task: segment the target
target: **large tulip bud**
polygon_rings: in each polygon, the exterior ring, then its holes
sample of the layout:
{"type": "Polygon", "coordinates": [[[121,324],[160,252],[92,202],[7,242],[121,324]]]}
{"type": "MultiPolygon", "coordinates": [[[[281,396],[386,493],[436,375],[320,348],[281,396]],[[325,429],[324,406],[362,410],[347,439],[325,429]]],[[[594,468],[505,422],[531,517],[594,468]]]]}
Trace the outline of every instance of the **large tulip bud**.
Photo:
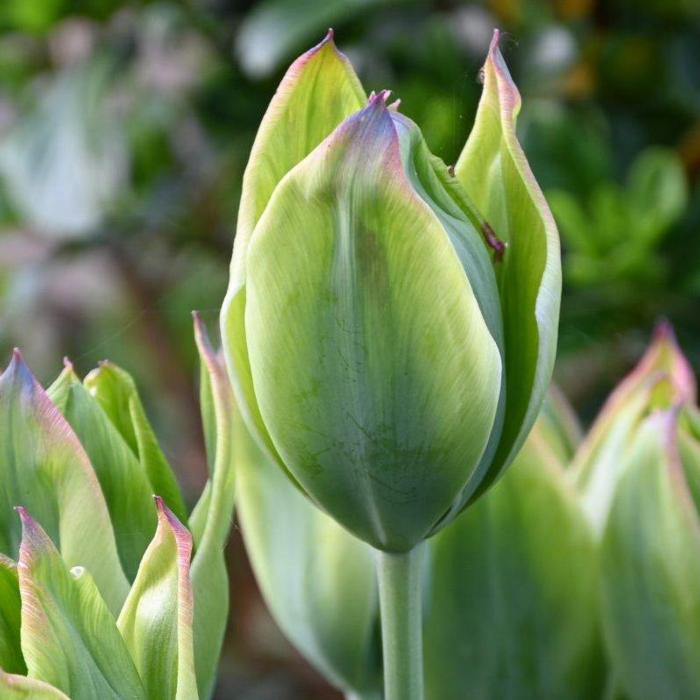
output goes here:
{"type": "Polygon", "coordinates": [[[378,549],[407,552],[446,523],[498,476],[520,447],[536,417],[550,377],[555,346],[560,290],[559,248],[555,226],[513,133],[520,99],[499,52],[496,33],[485,68],[485,88],[473,132],[454,171],[431,154],[418,127],[389,104],[387,91],[371,96],[367,105],[357,77],[329,37],[292,65],[264,118],[246,172],[229,291],[222,312],[224,345],[237,399],[251,432],[298,486],[342,525],[378,549]]]}

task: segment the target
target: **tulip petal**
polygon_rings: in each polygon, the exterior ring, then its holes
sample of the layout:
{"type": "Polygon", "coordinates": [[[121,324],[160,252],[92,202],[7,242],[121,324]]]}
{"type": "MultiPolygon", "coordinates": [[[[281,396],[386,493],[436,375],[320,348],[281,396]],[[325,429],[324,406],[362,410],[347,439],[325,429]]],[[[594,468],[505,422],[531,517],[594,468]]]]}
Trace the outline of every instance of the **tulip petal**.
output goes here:
{"type": "Polygon", "coordinates": [[[381,690],[381,652],[378,627],[378,599],[373,553],[368,546],[345,531],[296,489],[277,466],[256,444],[240,418],[236,422],[234,447],[237,484],[237,505],[244,541],[259,586],[274,619],[291,642],[328,681],[352,697],[365,697],[368,692],[381,690]]]}
{"type": "Polygon", "coordinates": [[[597,584],[594,539],[561,463],[556,445],[547,444],[551,430],[541,418],[508,472],[492,490],[463,513],[448,527],[430,540],[430,585],[425,617],[425,659],[427,700],[489,700],[493,698],[557,700],[599,700],[605,679],[597,623],[597,584]]]}
{"type": "Polygon", "coordinates": [[[203,496],[207,505],[197,509],[197,544],[191,568],[191,575],[194,594],[194,631],[197,677],[201,697],[209,697],[214,683],[228,617],[229,589],[224,553],[233,518],[234,500],[234,474],[232,436],[234,413],[233,393],[223,362],[213,349],[201,318],[195,314],[195,334],[202,370],[203,393],[210,396],[212,410],[208,420],[215,419],[208,429],[213,460],[213,466],[208,486],[203,496]]]}
{"type": "Polygon", "coordinates": [[[258,409],[253,389],[246,343],[244,322],[246,262],[248,245],[254,229],[279,182],[297,164],[302,160],[347,117],[365,105],[366,96],[350,63],[334,46],[332,31],[319,45],[297,59],[288,70],[270,104],[259,129],[244,176],[231,269],[231,281],[221,312],[222,338],[239,407],[254,435],[276,457],[276,452],[267,434],[258,409]]]}
{"type": "Polygon", "coordinates": [[[30,677],[51,684],[75,700],[113,699],[132,698],[136,700],[147,697],[128,651],[119,633],[114,620],[89,573],[80,566],[69,571],[49,537],[24,508],[18,508],[23,530],[18,568],[22,605],[22,648],[30,677]]]}
{"type": "Polygon", "coordinates": [[[128,579],[133,580],[142,557],[156,529],[156,518],[152,508],[151,485],[137,458],[100,406],[83,385],[68,362],[64,370],[47,392],[50,397],[74,430],[86,452],[95,471],[107,503],[121,561],[128,579]]]}
{"type": "Polygon", "coordinates": [[[133,453],[137,456],[150,483],[150,493],[158,493],[180,521],[186,521],[187,511],[177,480],[169,464],[160,447],[154,432],[148,420],[133,379],[127,372],[111,362],[105,361],[85,377],[84,384],[90,393],[95,398],[128,445],[133,453]]]}
{"type": "Polygon", "coordinates": [[[345,527],[377,547],[394,551],[406,550],[423,539],[449,508],[484,451],[493,426],[500,392],[501,366],[499,353],[455,249],[435,213],[419,196],[404,173],[398,136],[389,110],[379,95],[367,108],[349,119],[281,182],[257,227],[249,249],[245,323],[256,397],[269,432],[286,465],[305,490],[345,527]]]}
{"type": "Polygon", "coordinates": [[[608,647],[618,679],[629,696],[639,700],[698,697],[700,693],[700,596],[697,591],[700,578],[700,518],[690,493],[678,451],[676,410],[657,413],[648,418],[639,430],[634,447],[625,462],[610,512],[602,547],[602,589],[603,621],[608,647]]]}
{"type": "Polygon", "coordinates": [[[22,675],[15,675],[7,672],[0,668],[0,696],[5,700],[71,700],[66,695],[57,689],[45,683],[27,677],[22,675]]]}
{"type": "Polygon", "coordinates": [[[475,496],[484,491],[498,476],[518,452],[538,414],[550,380],[555,357],[561,288],[561,267],[558,235],[553,217],[516,138],[515,124],[520,105],[520,97],[498,48],[500,34],[496,31],[483,69],[484,87],[473,130],[455,168],[455,174],[492,228],[507,246],[501,262],[495,262],[502,306],[505,343],[505,376],[507,401],[502,436],[493,461],[484,460],[480,469],[485,478],[473,480],[475,496]]]}
{"type": "Polygon", "coordinates": [[[611,502],[633,434],[642,420],[654,409],[690,404],[695,401],[696,389],[692,369],[678,346],[671,327],[663,322],[658,327],[649,348],[636,367],[615,390],[608,399],[591,429],[577,451],[571,466],[572,474],[581,493],[582,503],[596,533],[602,534],[611,502]]]}
{"type": "Polygon", "coordinates": [[[26,673],[26,667],[22,655],[20,641],[20,635],[21,617],[20,612],[21,604],[17,571],[15,562],[0,554],[0,668],[11,673],[26,673]]]}
{"type": "Polygon", "coordinates": [[[0,551],[16,558],[22,532],[11,508],[22,503],[41,519],[52,538],[60,544],[61,553],[68,566],[81,565],[93,570],[100,591],[112,611],[118,611],[129,589],[119,560],[113,531],[104,497],[87,455],[71,428],[16,352],[9,366],[0,377],[0,479],[0,551]]]}
{"type": "Polygon", "coordinates": [[[192,548],[192,536],[165,505],[163,499],[156,496],[158,526],[153,540],[145,553],[133,585],[118,619],[117,625],[142,679],[148,698],[161,698],[165,700],[196,700],[198,696],[194,662],[193,633],[193,598],[190,577],[190,560],[192,548]]]}

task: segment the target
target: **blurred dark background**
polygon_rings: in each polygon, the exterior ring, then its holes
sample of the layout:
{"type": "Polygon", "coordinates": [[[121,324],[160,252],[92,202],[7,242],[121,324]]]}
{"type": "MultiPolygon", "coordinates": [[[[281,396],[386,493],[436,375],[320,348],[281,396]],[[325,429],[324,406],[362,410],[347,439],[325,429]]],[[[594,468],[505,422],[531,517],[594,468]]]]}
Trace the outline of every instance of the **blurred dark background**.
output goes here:
{"type": "MultiPolygon", "coordinates": [[[[554,210],[563,239],[565,282],[557,379],[584,418],[590,418],[609,389],[638,357],[658,317],[669,317],[697,369],[700,358],[700,0],[485,0],[478,2],[399,0],[202,0],[132,3],[121,0],[3,0],[0,4],[0,357],[17,344],[41,381],[49,383],[59,371],[61,356],[68,355],[83,374],[104,357],[121,364],[136,376],[148,408],[192,502],[201,487],[205,470],[196,396],[196,371],[189,310],[200,309],[213,330],[226,284],[242,174],[258,123],[288,62],[335,27],[338,46],[350,56],[368,90],[390,88],[402,101],[402,110],[419,123],[435,153],[454,163],[470,128],[480,92],[478,74],[494,26],[507,32],[502,49],[524,98],[518,131],[535,173],[554,210]]],[[[284,642],[258,598],[237,531],[231,542],[232,623],[221,671],[219,697],[252,700],[322,700],[336,697],[284,642]]]]}

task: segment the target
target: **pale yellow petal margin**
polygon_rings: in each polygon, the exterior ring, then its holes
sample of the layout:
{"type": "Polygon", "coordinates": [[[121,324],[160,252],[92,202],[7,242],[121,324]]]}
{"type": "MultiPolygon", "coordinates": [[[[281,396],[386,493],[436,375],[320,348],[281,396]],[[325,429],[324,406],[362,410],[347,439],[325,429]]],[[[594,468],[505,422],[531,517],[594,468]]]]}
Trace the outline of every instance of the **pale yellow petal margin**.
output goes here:
{"type": "Polygon", "coordinates": [[[236,235],[236,248],[232,262],[232,285],[238,289],[245,279],[245,251],[251,235],[275,188],[284,175],[314,149],[339,124],[348,116],[364,106],[367,97],[349,61],[335,46],[332,29],[323,41],[302,55],[291,65],[280,84],[266,112],[256,137],[244,175],[236,235]]]}
{"type": "Polygon", "coordinates": [[[484,490],[513,458],[522,445],[538,414],[549,384],[555,358],[561,289],[560,243],[555,222],[541,190],[536,181],[516,136],[516,120],[521,104],[520,96],[499,50],[500,33],[496,29],[483,71],[484,88],[473,130],[455,168],[456,175],[496,233],[508,246],[502,261],[496,267],[503,310],[506,351],[506,387],[507,407],[503,434],[492,469],[480,488],[484,490]]]}
{"type": "Polygon", "coordinates": [[[3,700],[70,700],[70,698],[61,691],[46,683],[23,676],[7,673],[0,668],[0,697],[3,700]]]}

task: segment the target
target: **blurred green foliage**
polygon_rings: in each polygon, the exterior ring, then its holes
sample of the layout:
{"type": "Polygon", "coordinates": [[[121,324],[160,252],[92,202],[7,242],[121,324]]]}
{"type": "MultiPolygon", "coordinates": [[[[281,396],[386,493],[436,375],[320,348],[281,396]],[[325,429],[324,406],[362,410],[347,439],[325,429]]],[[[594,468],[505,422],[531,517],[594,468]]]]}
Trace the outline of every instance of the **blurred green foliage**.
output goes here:
{"type": "MultiPolygon", "coordinates": [[[[519,132],[535,174],[549,198],[562,232],[565,273],[558,381],[584,415],[591,415],[606,392],[638,355],[656,318],[669,316],[696,367],[700,361],[700,4],[695,0],[207,0],[141,2],[117,0],[6,0],[0,3],[0,355],[19,344],[42,380],[54,375],[57,357],[68,354],[81,372],[105,356],[129,368],[148,396],[162,398],[149,409],[191,494],[205,477],[195,399],[195,356],[191,345],[189,311],[196,307],[214,324],[225,289],[242,172],[259,120],[287,64],[334,26],[339,47],[350,55],[368,89],[391,88],[405,113],[423,125],[430,147],[448,163],[454,162],[472,122],[480,92],[479,71],[494,25],[508,32],[503,51],[524,98],[519,132]]],[[[299,697],[271,679],[272,698],[299,697]]],[[[239,674],[231,676],[226,691],[245,697],[239,674]]],[[[309,675],[298,693],[309,697],[309,675]]]]}

